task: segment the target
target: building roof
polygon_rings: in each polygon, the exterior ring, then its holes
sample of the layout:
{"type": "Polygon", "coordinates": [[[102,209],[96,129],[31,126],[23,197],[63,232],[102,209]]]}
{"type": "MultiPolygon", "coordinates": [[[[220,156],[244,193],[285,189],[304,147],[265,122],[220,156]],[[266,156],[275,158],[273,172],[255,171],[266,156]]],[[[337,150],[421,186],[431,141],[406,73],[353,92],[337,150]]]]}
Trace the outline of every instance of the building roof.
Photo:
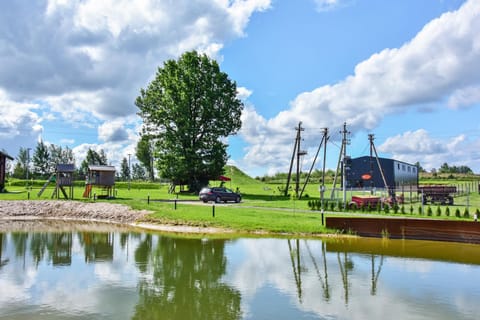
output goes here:
{"type": "Polygon", "coordinates": [[[95,165],[89,165],[88,167],[89,171],[99,171],[114,172],[116,171],[114,166],[95,165]]]}
{"type": "MultiPolygon", "coordinates": [[[[393,162],[393,161],[405,164],[412,166],[416,166],[417,165],[413,164],[398,160],[389,158],[379,157],[378,158],[381,162],[384,161],[389,162],[393,162]]],[[[369,155],[365,156],[361,156],[356,158],[351,158],[352,160],[363,159],[367,159],[371,157],[369,155]]],[[[375,156],[374,156],[371,158],[375,159],[375,156]]]]}
{"type": "Polygon", "coordinates": [[[73,172],[75,171],[75,167],[74,164],[57,164],[56,169],[59,172],[73,172]]]}
{"type": "Polygon", "coordinates": [[[4,149],[0,149],[0,156],[3,156],[11,160],[14,160],[14,158],[7,154],[5,150],[4,149]]]}

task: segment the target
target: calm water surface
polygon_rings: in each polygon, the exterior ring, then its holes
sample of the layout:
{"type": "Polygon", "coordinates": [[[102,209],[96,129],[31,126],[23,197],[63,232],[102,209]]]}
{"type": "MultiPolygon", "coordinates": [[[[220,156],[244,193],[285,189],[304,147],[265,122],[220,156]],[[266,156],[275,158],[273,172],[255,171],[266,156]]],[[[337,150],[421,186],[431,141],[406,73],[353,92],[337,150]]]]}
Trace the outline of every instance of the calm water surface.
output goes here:
{"type": "Polygon", "coordinates": [[[245,238],[227,239],[174,237],[162,234],[119,231],[98,232],[73,230],[49,232],[0,232],[0,319],[458,319],[480,319],[480,246],[474,245],[412,241],[371,239],[321,240],[299,239],[245,238]]]}

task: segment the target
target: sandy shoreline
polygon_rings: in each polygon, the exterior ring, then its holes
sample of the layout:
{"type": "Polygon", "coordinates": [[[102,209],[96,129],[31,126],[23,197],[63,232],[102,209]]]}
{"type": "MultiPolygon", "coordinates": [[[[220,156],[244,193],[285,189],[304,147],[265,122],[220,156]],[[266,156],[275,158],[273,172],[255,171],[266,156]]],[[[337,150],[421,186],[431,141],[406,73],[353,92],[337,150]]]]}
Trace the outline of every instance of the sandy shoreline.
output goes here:
{"type": "MultiPolygon", "coordinates": [[[[134,210],[125,205],[101,202],[90,203],[75,201],[62,201],[54,200],[50,201],[40,200],[2,200],[0,203],[0,231],[5,231],[15,223],[14,229],[32,229],[32,221],[50,220],[48,221],[59,220],[72,222],[76,221],[89,222],[97,222],[128,226],[142,229],[178,233],[231,233],[234,231],[215,228],[176,225],[156,224],[152,223],[138,222],[151,212],[144,210],[134,210]]],[[[44,224],[51,227],[52,222],[44,224]]]]}

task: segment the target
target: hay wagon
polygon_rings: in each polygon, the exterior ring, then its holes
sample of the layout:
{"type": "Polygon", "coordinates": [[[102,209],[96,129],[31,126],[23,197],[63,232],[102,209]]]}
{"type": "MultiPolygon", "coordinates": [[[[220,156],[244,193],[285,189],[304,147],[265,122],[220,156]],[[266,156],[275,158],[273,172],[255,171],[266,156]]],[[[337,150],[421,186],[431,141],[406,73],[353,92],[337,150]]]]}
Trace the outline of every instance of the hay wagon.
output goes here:
{"type": "Polygon", "coordinates": [[[454,205],[454,199],[453,195],[457,192],[457,188],[455,186],[435,185],[425,185],[423,186],[418,186],[417,192],[421,195],[421,199],[423,204],[432,203],[432,204],[437,203],[444,205],[446,204],[450,205],[454,205]]]}

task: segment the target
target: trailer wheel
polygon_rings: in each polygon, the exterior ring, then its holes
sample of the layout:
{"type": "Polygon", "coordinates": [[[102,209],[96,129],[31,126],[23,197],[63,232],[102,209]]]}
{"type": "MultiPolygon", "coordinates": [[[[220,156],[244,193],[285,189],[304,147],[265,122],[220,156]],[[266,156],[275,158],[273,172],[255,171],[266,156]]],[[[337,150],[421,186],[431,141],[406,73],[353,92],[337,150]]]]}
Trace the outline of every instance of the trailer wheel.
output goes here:
{"type": "Polygon", "coordinates": [[[423,195],[422,196],[422,204],[425,204],[423,205],[427,204],[427,196],[423,195]]]}
{"type": "Polygon", "coordinates": [[[448,203],[449,205],[453,205],[454,204],[454,200],[452,196],[449,196],[448,199],[448,203]]]}

